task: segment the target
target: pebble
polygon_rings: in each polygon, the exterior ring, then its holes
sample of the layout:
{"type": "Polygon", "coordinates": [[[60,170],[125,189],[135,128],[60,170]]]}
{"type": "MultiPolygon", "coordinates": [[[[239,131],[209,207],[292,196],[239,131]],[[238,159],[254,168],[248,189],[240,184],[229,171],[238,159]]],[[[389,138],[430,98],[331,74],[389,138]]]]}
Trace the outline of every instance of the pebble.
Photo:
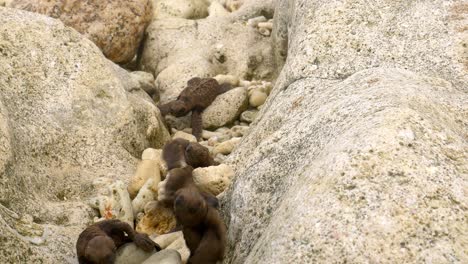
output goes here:
{"type": "Polygon", "coordinates": [[[176,225],[176,220],[174,215],[171,209],[164,207],[160,205],[155,201],[151,201],[144,207],[145,214],[138,223],[136,229],[139,232],[149,234],[147,235],[164,234],[170,232],[176,225]]]}
{"type": "Polygon", "coordinates": [[[273,26],[273,23],[271,22],[259,22],[258,25],[259,28],[264,28],[271,31],[273,26]]]}
{"type": "Polygon", "coordinates": [[[240,117],[241,120],[248,123],[252,123],[255,119],[258,114],[258,110],[252,109],[253,110],[248,110],[242,113],[240,117]]]}
{"type": "Polygon", "coordinates": [[[246,134],[249,129],[249,127],[248,126],[236,125],[238,126],[234,126],[231,128],[232,134],[235,137],[242,137],[246,134]]]}
{"type": "Polygon", "coordinates": [[[234,172],[231,167],[225,164],[220,165],[201,168],[198,168],[193,171],[193,176],[195,184],[202,190],[212,194],[216,196],[224,191],[230,184],[234,176],[234,172]]]}
{"type": "Polygon", "coordinates": [[[159,182],[155,182],[155,178],[149,178],[145,184],[143,186],[138,193],[138,194],[132,202],[132,206],[133,210],[134,218],[137,218],[137,215],[144,210],[145,205],[149,202],[153,201],[157,196],[157,186],[159,182]]]}
{"type": "Polygon", "coordinates": [[[265,28],[259,28],[259,33],[262,35],[266,36],[270,36],[271,32],[271,31],[265,28]]]}
{"type": "Polygon", "coordinates": [[[134,218],[131,200],[126,186],[124,182],[119,180],[109,186],[109,196],[100,196],[99,206],[99,210],[102,217],[106,219],[118,219],[122,221],[127,222],[130,226],[134,227],[134,218]]]}
{"type": "Polygon", "coordinates": [[[241,139],[240,137],[237,137],[230,139],[215,146],[213,150],[213,154],[215,155],[219,153],[220,153],[224,155],[230,154],[238,143],[239,143],[241,139]]]}
{"type": "Polygon", "coordinates": [[[197,142],[197,141],[196,137],[191,134],[190,134],[182,131],[178,131],[173,135],[172,139],[180,138],[185,139],[191,142],[197,142]]]}
{"type": "Polygon", "coordinates": [[[249,102],[252,107],[257,107],[264,104],[267,98],[267,94],[263,92],[257,91],[253,91],[249,99],[249,102]]]}
{"type": "Polygon", "coordinates": [[[247,25],[251,26],[252,27],[257,27],[258,25],[258,23],[265,22],[268,20],[263,16],[259,16],[259,17],[252,18],[247,21],[247,25]]]}
{"type": "Polygon", "coordinates": [[[233,87],[237,87],[237,86],[239,83],[239,78],[235,76],[231,75],[218,75],[214,77],[218,82],[219,84],[228,83],[232,85],[233,87]]]}

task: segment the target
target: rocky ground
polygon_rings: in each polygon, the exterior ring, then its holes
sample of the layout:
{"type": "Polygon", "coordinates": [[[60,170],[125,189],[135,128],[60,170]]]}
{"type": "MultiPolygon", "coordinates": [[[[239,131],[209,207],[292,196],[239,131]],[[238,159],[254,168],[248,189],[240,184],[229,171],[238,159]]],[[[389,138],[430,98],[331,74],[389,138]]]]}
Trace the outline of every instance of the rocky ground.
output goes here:
{"type": "Polygon", "coordinates": [[[190,116],[162,118],[156,105],[175,99],[191,77],[212,77],[235,88],[219,96],[203,113],[203,133],[201,142],[222,165],[196,169],[193,176],[199,187],[218,196],[228,229],[228,248],[224,263],[363,263],[468,263],[467,197],[468,189],[468,5],[462,1],[380,1],[256,0],[149,0],[127,1],[58,1],[0,0],[0,259],[8,263],[76,263],[75,244],[78,235],[86,226],[102,218],[118,218],[147,233],[166,250],[159,254],[147,254],[130,244],[119,249],[118,263],[160,263],[162,258],[171,263],[186,262],[189,254],[181,233],[162,235],[175,226],[173,214],[155,203],[167,169],[161,158],[161,147],[171,138],[195,139],[190,133],[190,116]]]}

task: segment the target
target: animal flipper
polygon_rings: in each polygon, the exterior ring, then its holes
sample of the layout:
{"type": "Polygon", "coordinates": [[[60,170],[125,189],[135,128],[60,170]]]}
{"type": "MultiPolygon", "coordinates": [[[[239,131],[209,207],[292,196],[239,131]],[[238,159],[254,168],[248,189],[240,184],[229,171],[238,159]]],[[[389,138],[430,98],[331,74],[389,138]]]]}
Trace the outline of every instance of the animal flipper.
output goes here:
{"type": "Polygon", "coordinates": [[[192,113],[191,121],[192,127],[192,134],[196,137],[197,141],[200,141],[202,134],[202,118],[201,111],[197,110],[193,110],[192,113]]]}

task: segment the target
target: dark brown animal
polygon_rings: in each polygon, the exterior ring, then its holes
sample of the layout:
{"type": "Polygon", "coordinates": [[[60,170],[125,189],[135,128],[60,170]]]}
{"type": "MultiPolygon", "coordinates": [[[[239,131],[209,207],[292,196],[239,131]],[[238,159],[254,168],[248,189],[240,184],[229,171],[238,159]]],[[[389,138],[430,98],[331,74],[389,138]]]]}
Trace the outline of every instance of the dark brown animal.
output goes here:
{"type": "Polygon", "coordinates": [[[165,144],[162,155],[164,160],[167,165],[169,171],[175,168],[181,168],[189,165],[194,168],[211,166],[214,165],[219,165],[213,159],[210,154],[208,149],[198,143],[194,142],[190,142],[187,140],[179,138],[172,140],[165,144]]]}
{"type": "Polygon", "coordinates": [[[161,248],[145,234],[135,232],[132,227],[128,224],[119,220],[104,220],[87,227],[79,236],[76,246],[79,264],[110,264],[114,263],[117,249],[124,244],[132,241],[139,247],[145,251],[149,252],[155,249],[159,251],[161,248]]]}
{"type": "Polygon", "coordinates": [[[158,106],[163,116],[170,114],[179,117],[187,115],[190,112],[192,112],[191,125],[192,123],[192,133],[198,140],[201,138],[202,130],[202,120],[201,113],[206,108],[214,101],[217,96],[231,89],[231,85],[226,83],[221,85],[213,78],[200,78],[196,77],[191,79],[187,82],[187,86],[180,94],[177,99],[168,103],[158,106]]]}
{"type": "Polygon", "coordinates": [[[191,254],[188,260],[188,264],[214,264],[223,259],[226,243],[226,228],[217,210],[208,204],[206,200],[196,188],[190,187],[184,188],[177,191],[175,196],[174,209],[177,221],[181,224],[184,237],[187,246],[190,250],[191,254]]]}

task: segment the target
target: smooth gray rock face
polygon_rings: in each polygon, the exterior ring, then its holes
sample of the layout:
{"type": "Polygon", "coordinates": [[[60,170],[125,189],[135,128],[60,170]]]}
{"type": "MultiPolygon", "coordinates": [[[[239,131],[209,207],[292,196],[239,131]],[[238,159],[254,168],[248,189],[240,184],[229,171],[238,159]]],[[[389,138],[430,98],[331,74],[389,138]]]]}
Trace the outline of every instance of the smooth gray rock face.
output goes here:
{"type": "Polygon", "coordinates": [[[156,250],[155,250],[151,252],[147,252],[139,248],[134,244],[136,243],[128,243],[118,248],[116,255],[115,264],[140,264],[144,262],[153,255],[157,253],[156,250]]]}
{"type": "Polygon", "coordinates": [[[291,1],[277,1],[272,39],[276,65],[284,65],[274,88],[250,130],[227,161],[235,170],[236,177],[221,202],[228,227],[228,249],[224,263],[465,263],[468,259],[466,252],[466,218],[468,178],[468,79],[466,49],[466,12],[462,1],[344,1],[291,1]]]}
{"type": "Polygon", "coordinates": [[[40,15],[8,8],[0,8],[0,259],[8,263],[65,263],[75,255],[75,243],[79,233],[89,224],[95,214],[84,202],[94,191],[91,183],[93,179],[104,176],[114,179],[127,179],[134,171],[143,150],[149,147],[161,147],[170,136],[161,123],[158,109],[130,75],[106,59],[94,44],[57,20],[40,15]],[[31,222],[23,223],[19,220],[26,214],[30,215],[31,222]],[[39,239],[46,239],[44,244],[39,239]]]}
{"type": "Polygon", "coordinates": [[[154,254],[149,258],[145,260],[142,264],[182,264],[181,256],[179,252],[173,249],[165,249],[154,254]]]}

